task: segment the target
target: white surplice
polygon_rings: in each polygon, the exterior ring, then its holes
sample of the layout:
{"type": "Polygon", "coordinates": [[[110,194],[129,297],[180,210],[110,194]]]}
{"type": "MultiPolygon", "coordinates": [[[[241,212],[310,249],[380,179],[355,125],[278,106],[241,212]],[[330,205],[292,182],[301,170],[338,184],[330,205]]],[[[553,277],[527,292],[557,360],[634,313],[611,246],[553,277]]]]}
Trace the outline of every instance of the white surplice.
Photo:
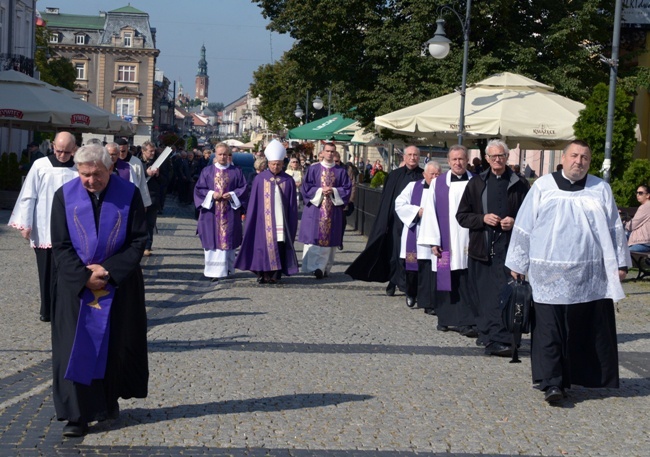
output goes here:
{"type": "MultiPolygon", "coordinates": [[[[423,199],[424,210],[417,243],[429,248],[441,245],[441,236],[439,224],[435,209],[436,203],[435,187],[438,179],[444,179],[449,187],[449,216],[450,244],[449,248],[450,254],[450,266],[452,271],[466,269],[468,268],[468,258],[469,230],[460,226],[456,218],[456,213],[461,199],[469,180],[451,182],[452,171],[449,171],[431,181],[427,199],[423,199]]],[[[437,272],[437,262],[432,261],[432,270],[437,272]]],[[[470,179],[473,175],[467,172],[470,179]]]]}
{"type": "MultiPolygon", "coordinates": [[[[425,201],[428,197],[429,189],[423,189],[420,205],[415,205],[411,204],[412,195],[416,182],[410,182],[395,200],[395,212],[404,225],[402,231],[400,249],[400,259],[406,259],[406,253],[407,236],[410,228],[416,225],[416,241],[421,229],[421,222],[424,217],[424,210],[422,218],[418,218],[419,209],[423,206],[425,201]]],[[[432,255],[430,246],[417,245],[417,260],[430,260],[432,255]]]]}
{"type": "Polygon", "coordinates": [[[625,297],[618,275],[619,267],[631,267],[631,262],[623,227],[609,184],[594,176],[588,174],[585,189],[573,192],[560,190],[551,174],[538,178],[528,193],[517,215],[505,263],[507,267],[519,273],[528,274],[536,302],[547,304],[568,304],[588,302],[608,298],[617,301],[625,297]]]}
{"type": "Polygon", "coordinates": [[[43,249],[51,248],[50,224],[52,203],[54,194],[62,185],[73,179],[78,177],[77,166],[67,167],[54,167],[49,157],[43,157],[36,160],[30,169],[26,177],[8,223],[8,225],[19,230],[27,228],[31,229],[30,242],[32,247],[43,249]]]}

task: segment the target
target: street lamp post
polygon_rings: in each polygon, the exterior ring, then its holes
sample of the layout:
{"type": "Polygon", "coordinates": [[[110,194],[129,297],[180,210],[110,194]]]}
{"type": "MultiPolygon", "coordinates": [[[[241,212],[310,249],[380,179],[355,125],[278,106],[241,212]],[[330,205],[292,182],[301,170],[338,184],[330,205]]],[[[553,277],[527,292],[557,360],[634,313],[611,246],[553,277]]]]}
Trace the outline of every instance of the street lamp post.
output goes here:
{"type": "MultiPolygon", "coordinates": [[[[322,100],[318,94],[314,99],[313,101],[313,105],[312,106],[317,110],[319,110],[323,108],[324,104],[322,100]]],[[[331,100],[332,94],[331,89],[327,89],[328,97],[328,116],[332,115],[331,114],[331,100]]]]}
{"type": "MultiPolygon", "coordinates": [[[[465,127],[465,103],[467,74],[469,45],[470,20],[471,14],[471,0],[466,0],[466,13],[464,21],[456,10],[450,6],[446,5],[442,7],[443,12],[446,9],[454,13],[460,22],[462,28],[464,44],[463,64],[461,88],[460,92],[461,98],[458,131],[458,143],[462,145],[465,127]]],[[[444,29],[445,20],[441,19],[436,20],[437,28],[433,38],[427,41],[428,49],[430,53],[434,58],[441,59],[446,57],[449,52],[450,41],[446,36],[444,29]]]]}

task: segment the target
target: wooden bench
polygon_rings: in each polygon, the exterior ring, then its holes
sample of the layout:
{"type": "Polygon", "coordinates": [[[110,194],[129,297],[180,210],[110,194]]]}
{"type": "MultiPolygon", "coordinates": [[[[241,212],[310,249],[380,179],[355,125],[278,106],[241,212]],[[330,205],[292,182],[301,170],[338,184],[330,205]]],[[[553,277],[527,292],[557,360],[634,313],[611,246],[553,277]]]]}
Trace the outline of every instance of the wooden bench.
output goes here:
{"type": "Polygon", "coordinates": [[[634,267],[638,269],[638,273],[636,278],[634,279],[635,281],[643,278],[646,276],[650,276],[650,264],[646,262],[650,259],[650,252],[630,252],[632,261],[634,267]]]}

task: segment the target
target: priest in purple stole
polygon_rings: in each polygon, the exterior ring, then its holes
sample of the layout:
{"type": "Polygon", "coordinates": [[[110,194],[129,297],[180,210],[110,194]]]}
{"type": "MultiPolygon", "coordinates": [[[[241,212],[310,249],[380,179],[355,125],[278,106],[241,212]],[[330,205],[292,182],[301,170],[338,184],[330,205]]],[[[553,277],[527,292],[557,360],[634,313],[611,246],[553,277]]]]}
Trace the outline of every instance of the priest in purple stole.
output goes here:
{"type": "Polygon", "coordinates": [[[427,200],[424,205],[424,212],[417,244],[431,248],[433,256],[432,267],[435,273],[436,284],[435,310],[438,320],[438,330],[443,331],[454,330],[468,337],[476,337],[476,310],[472,308],[473,303],[468,292],[467,280],[469,231],[458,224],[455,216],[464,191],[472,175],[467,171],[468,155],[467,149],[461,145],[450,146],[448,154],[449,171],[432,181],[427,200]]]}
{"type": "Polygon", "coordinates": [[[335,251],[342,244],[343,226],[342,222],[344,205],[348,202],[352,186],[347,173],[343,167],[334,165],[334,156],[336,147],[334,143],[325,143],[322,152],[322,161],[310,166],[305,174],[301,188],[305,206],[303,211],[299,234],[299,241],[304,243],[301,272],[313,274],[318,280],[328,275],[333,264],[335,251]]]}
{"type": "Polygon", "coordinates": [[[62,186],[55,194],[52,207],[52,241],[54,258],[58,271],[56,295],[52,312],[52,337],[53,393],[57,419],[69,421],[63,430],[64,436],[76,437],[85,435],[90,421],[118,418],[119,413],[118,398],[145,398],[148,392],[147,329],[143,276],[139,265],[147,238],[144,206],[138,189],[131,183],[111,174],[111,159],[105,148],[98,144],[90,144],[79,149],[74,157],[80,177],[62,186]]]}
{"type": "Polygon", "coordinates": [[[230,147],[223,142],[215,146],[215,161],[213,165],[209,165],[203,169],[195,186],[194,193],[194,202],[199,211],[197,230],[204,251],[205,259],[204,275],[215,282],[220,278],[224,278],[234,271],[235,251],[240,245],[242,240],[242,223],[241,218],[248,196],[246,179],[239,168],[229,166],[230,147]]]}
{"type": "Polygon", "coordinates": [[[280,281],[282,274],[291,275],[298,272],[298,264],[294,244],[298,222],[298,213],[295,180],[283,170],[284,160],[287,151],[280,141],[274,140],[269,143],[264,152],[268,162],[268,169],[257,174],[253,182],[246,215],[246,223],[241,248],[235,263],[236,269],[253,271],[257,276],[258,284],[274,284],[280,281]]]}
{"type": "Polygon", "coordinates": [[[435,294],[435,278],[432,273],[431,260],[432,256],[431,249],[427,246],[417,245],[417,237],[420,231],[424,210],[423,206],[429,192],[429,187],[433,179],[440,175],[441,169],[439,162],[431,161],[426,164],[423,174],[424,179],[409,183],[395,200],[395,212],[403,224],[400,248],[400,260],[403,264],[405,272],[406,288],[406,303],[408,307],[416,307],[424,309],[427,314],[433,314],[435,294]]]}

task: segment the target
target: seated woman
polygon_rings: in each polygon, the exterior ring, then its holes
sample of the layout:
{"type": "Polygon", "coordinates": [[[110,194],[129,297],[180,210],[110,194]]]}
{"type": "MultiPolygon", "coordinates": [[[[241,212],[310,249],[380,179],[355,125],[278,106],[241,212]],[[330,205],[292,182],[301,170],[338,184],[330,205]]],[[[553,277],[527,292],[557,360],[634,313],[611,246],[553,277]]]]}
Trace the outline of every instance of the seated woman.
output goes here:
{"type": "Polygon", "coordinates": [[[650,188],[646,185],[640,185],[637,189],[636,196],[640,204],[634,217],[625,225],[625,229],[630,232],[628,240],[628,245],[631,252],[650,252],[650,203],[650,188]]]}

